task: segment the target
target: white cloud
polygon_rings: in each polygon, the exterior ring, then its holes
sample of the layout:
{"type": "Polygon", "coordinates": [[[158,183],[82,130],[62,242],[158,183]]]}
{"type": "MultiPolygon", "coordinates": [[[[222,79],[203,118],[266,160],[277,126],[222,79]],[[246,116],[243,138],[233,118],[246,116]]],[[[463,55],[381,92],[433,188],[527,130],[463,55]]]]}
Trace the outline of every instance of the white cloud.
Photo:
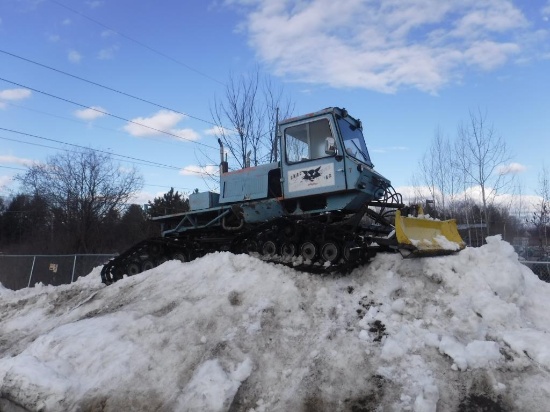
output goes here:
{"type": "Polygon", "coordinates": [[[521,164],[513,162],[507,165],[501,166],[497,171],[498,175],[517,174],[523,172],[527,169],[526,168],[525,166],[521,164]]]}
{"type": "Polygon", "coordinates": [[[8,186],[12,183],[13,179],[12,177],[8,176],[0,176],[0,189],[1,189],[8,186]]]}
{"type": "Polygon", "coordinates": [[[349,0],[345,5],[331,0],[312,0],[299,2],[262,0],[231,0],[224,3],[230,6],[242,6],[248,13],[243,24],[252,46],[261,60],[272,66],[276,74],[307,83],[324,84],[340,88],[361,88],[391,93],[403,88],[413,88],[433,93],[450,83],[464,77],[464,71],[470,69],[492,70],[507,63],[525,49],[518,39],[524,39],[531,28],[521,10],[508,0],[444,2],[437,0],[349,0]]]}
{"type": "Polygon", "coordinates": [[[98,53],[97,58],[100,60],[108,60],[113,58],[115,54],[119,49],[119,45],[114,45],[109,47],[101,49],[98,53]]]}
{"type": "Polygon", "coordinates": [[[209,165],[204,167],[193,165],[184,168],[180,170],[179,174],[185,176],[210,176],[215,175],[219,173],[219,166],[209,165]]]}
{"type": "Polygon", "coordinates": [[[87,1],[86,3],[89,7],[90,9],[94,9],[102,5],[103,5],[104,1],[96,0],[90,0],[92,1],[87,1]]]}
{"type": "Polygon", "coordinates": [[[402,146],[392,146],[390,147],[385,147],[375,148],[369,149],[370,152],[375,153],[382,153],[395,152],[399,152],[408,151],[409,149],[408,147],[402,146]]]}
{"type": "Polygon", "coordinates": [[[470,6],[461,17],[456,20],[455,27],[451,33],[453,36],[470,38],[476,38],[485,37],[488,33],[495,32],[504,33],[510,30],[514,30],[519,27],[523,27],[528,24],[525,18],[519,9],[515,8],[511,2],[499,0],[492,0],[483,5],[478,4],[470,6]]]}
{"type": "MultiPolygon", "coordinates": [[[[535,210],[537,205],[541,199],[539,196],[531,195],[521,195],[510,193],[503,193],[495,195],[494,199],[494,204],[501,207],[506,207],[512,213],[519,211],[520,212],[524,213],[535,210]]],[[[469,188],[464,192],[458,195],[457,198],[462,198],[467,197],[479,204],[482,204],[482,191],[480,186],[474,186],[469,188]]],[[[494,189],[491,187],[486,187],[485,189],[486,193],[491,193],[494,189]]]]}
{"type": "Polygon", "coordinates": [[[147,192],[143,191],[139,191],[132,196],[131,197],[128,201],[128,203],[142,205],[144,205],[148,203],[148,201],[151,201],[156,197],[162,196],[165,193],[157,194],[157,195],[147,192]]]}
{"type": "Polygon", "coordinates": [[[396,191],[402,195],[403,199],[406,204],[412,204],[420,202],[424,199],[432,199],[432,195],[429,188],[426,186],[401,186],[396,188],[396,191]]]}
{"type": "Polygon", "coordinates": [[[20,158],[15,156],[9,155],[0,155],[0,163],[14,164],[26,166],[29,166],[36,162],[32,161],[34,160],[24,158],[20,158]]]}
{"type": "Polygon", "coordinates": [[[102,31],[100,35],[103,38],[108,38],[116,34],[113,30],[108,29],[103,31],[102,31]]]}
{"type": "MultiPolygon", "coordinates": [[[[132,123],[127,123],[123,129],[133,136],[139,137],[161,135],[165,131],[172,133],[172,131],[179,122],[186,117],[182,114],[167,110],[161,110],[149,118],[139,117],[132,119],[132,123]]],[[[190,129],[182,129],[186,131],[190,129]]]]}
{"type": "Polygon", "coordinates": [[[60,36],[55,34],[53,34],[48,36],[48,41],[53,42],[51,43],[55,43],[59,41],[60,40],[60,36]]]}
{"type": "Polygon", "coordinates": [[[26,89],[18,88],[20,89],[12,89],[0,90],[0,110],[6,109],[7,105],[6,101],[22,100],[30,97],[32,93],[30,90],[26,89]]]}
{"type": "Polygon", "coordinates": [[[231,134],[234,133],[230,130],[219,126],[213,126],[212,128],[204,130],[204,134],[206,135],[213,136],[218,136],[231,134]]]}
{"type": "Polygon", "coordinates": [[[186,129],[173,129],[172,128],[171,133],[176,135],[180,137],[185,140],[189,140],[194,141],[199,140],[200,136],[197,132],[192,129],[188,128],[184,128],[186,129]]]}
{"type": "Polygon", "coordinates": [[[518,44],[508,43],[498,43],[490,41],[484,41],[480,42],[477,42],[471,45],[469,49],[465,51],[464,56],[466,60],[465,63],[469,65],[474,65],[486,70],[491,70],[505,63],[510,56],[516,54],[520,51],[518,44]]]}
{"type": "Polygon", "coordinates": [[[62,21],[62,25],[70,25],[72,24],[72,20],[68,18],[62,21]]]}
{"type": "Polygon", "coordinates": [[[22,100],[30,97],[32,93],[31,92],[30,90],[26,89],[19,88],[17,89],[8,89],[0,91],[0,100],[12,101],[13,100],[22,100]]]}
{"type": "MultiPolygon", "coordinates": [[[[522,214],[529,213],[536,209],[536,205],[540,203],[542,197],[531,195],[521,195],[510,193],[497,194],[494,198],[494,204],[498,206],[507,208],[511,214],[521,213],[522,214]]],[[[414,187],[416,186],[403,186],[395,188],[397,192],[402,194],[404,204],[420,204],[424,207],[426,199],[433,199],[430,189],[426,186],[414,187]]],[[[480,186],[473,186],[468,188],[464,191],[455,195],[454,198],[460,201],[466,198],[480,205],[482,204],[482,191],[480,186]]],[[[491,187],[486,187],[486,192],[489,193],[493,190],[491,187]]],[[[436,198],[440,196],[440,192],[436,191],[436,198]]]]}
{"type": "Polygon", "coordinates": [[[77,118],[88,121],[91,121],[101,117],[105,116],[107,112],[106,109],[103,108],[99,106],[92,106],[92,107],[80,110],[75,111],[74,114],[77,118]]]}
{"type": "Polygon", "coordinates": [[[78,52],[74,50],[70,50],[68,54],[68,60],[72,63],[79,63],[82,59],[82,55],[78,52]]]}

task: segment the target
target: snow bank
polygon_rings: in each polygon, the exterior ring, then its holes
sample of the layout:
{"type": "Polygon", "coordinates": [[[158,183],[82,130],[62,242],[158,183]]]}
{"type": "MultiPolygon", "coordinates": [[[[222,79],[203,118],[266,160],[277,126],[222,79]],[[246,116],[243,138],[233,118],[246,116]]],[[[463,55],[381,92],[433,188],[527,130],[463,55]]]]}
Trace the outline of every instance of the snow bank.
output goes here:
{"type": "Polygon", "coordinates": [[[0,354],[0,400],[34,411],[122,410],[159,411],[242,411],[253,412],[303,410],[328,411],[376,410],[442,411],[488,409],[547,411],[550,352],[547,345],[550,326],[549,287],[518,261],[511,245],[493,236],[484,247],[466,249],[453,256],[404,260],[398,255],[380,254],[369,264],[344,277],[307,275],[282,266],[268,264],[248,256],[216,253],[186,264],[174,261],[107,287],[101,285],[98,270],[70,285],[0,292],[0,354]]]}

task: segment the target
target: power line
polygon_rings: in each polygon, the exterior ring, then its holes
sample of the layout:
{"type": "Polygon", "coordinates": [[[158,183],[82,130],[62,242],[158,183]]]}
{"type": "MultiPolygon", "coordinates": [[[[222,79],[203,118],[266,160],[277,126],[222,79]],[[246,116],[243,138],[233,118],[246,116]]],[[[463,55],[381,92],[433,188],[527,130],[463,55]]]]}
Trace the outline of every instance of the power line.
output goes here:
{"type": "MultiPolygon", "coordinates": [[[[15,139],[13,139],[5,137],[0,137],[0,139],[13,142],[25,144],[33,146],[47,148],[59,150],[59,148],[51,146],[28,142],[15,139]]],[[[60,149],[63,150],[68,150],[66,149],[60,149]]]]}
{"type": "Polygon", "coordinates": [[[152,187],[167,188],[171,189],[171,188],[184,190],[187,191],[193,190],[194,189],[178,187],[170,186],[159,185],[151,184],[145,184],[142,186],[152,187]]]}
{"type": "Polygon", "coordinates": [[[27,169],[12,167],[0,165],[0,168],[3,168],[15,170],[26,171],[27,169]]]}
{"type": "MultiPolygon", "coordinates": [[[[238,133],[238,131],[224,126],[189,114],[151,101],[101,84],[46,65],[1,49],[0,52],[13,57],[65,75],[93,85],[122,95],[154,106],[180,114],[216,127],[220,127],[228,131],[238,133]]],[[[92,107],[82,105],[72,102],[71,103],[109,115],[107,112],[103,112],[92,107]]],[[[176,137],[199,144],[198,142],[175,135],[176,137]]],[[[260,137],[263,137],[271,133],[271,130],[262,134],[260,137]]],[[[145,127],[149,127],[148,126],[128,120],[125,120],[145,127]]],[[[39,93],[45,94],[51,97],[58,97],[36,90],[39,93]]],[[[18,84],[5,79],[0,79],[13,84],[18,84]]],[[[169,132],[161,131],[162,133],[170,134],[169,132]]],[[[35,89],[29,88],[31,90],[35,89]]]]}
{"type": "Polygon", "coordinates": [[[200,75],[221,85],[225,86],[224,83],[182,62],[139,41],[96,20],[82,13],[59,2],[55,0],[51,0],[49,1],[76,14],[106,29],[111,31],[116,34],[152,52],[170,60],[200,75]]]}
{"type": "MultiPolygon", "coordinates": [[[[98,149],[95,149],[75,144],[65,142],[28,133],[0,127],[0,130],[6,131],[35,138],[75,147],[81,149],[88,150],[130,160],[122,160],[128,162],[149,166],[169,169],[174,170],[185,170],[188,172],[202,175],[205,173],[182,167],[174,166],[132,157],[98,149]]],[[[60,148],[46,145],[13,139],[4,137],[0,137],[0,139],[35,146],[59,150],[60,148]]],[[[69,151],[71,150],[61,148],[61,151],[62,150],[69,151]]],[[[204,167],[211,166],[218,166],[216,165],[207,165],[204,167]]],[[[24,168],[19,170],[25,170],[24,168]]]]}
{"type": "MultiPolygon", "coordinates": [[[[0,49],[0,52],[13,57],[65,75],[88,83],[142,102],[189,117],[216,127],[220,127],[218,124],[168,107],[113,88],[101,84],[66,72],[46,65],[0,49]]],[[[167,131],[161,130],[130,120],[106,112],[93,107],[83,105],[39,90],[10,81],[6,79],[0,78],[0,80],[32,90],[45,95],[51,97],[91,110],[144,127],[197,144],[214,149],[218,148],[204,144],[172,133],[167,131]]],[[[238,133],[235,129],[228,128],[224,126],[220,126],[225,130],[238,133]]],[[[261,138],[271,133],[271,131],[268,131],[259,136],[261,138]]]]}
{"type": "MultiPolygon", "coordinates": [[[[41,144],[18,140],[5,137],[0,137],[1,140],[11,141],[14,142],[33,146],[40,147],[57,150],[63,150],[69,152],[76,152],[72,150],[41,144]]],[[[165,168],[165,167],[154,165],[148,163],[144,163],[139,161],[133,161],[129,160],[119,159],[120,161],[147,166],[165,168]]],[[[113,153],[110,155],[117,157],[123,156],[113,153]]],[[[88,148],[91,150],[95,151],[95,149],[88,148]]],[[[172,169],[172,166],[167,168],[172,169]]],[[[19,169],[22,170],[27,170],[25,169],[19,169]]],[[[68,144],[67,142],[63,144],[68,144]]],[[[147,160],[143,162],[148,162],[147,160]]]]}
{"type": "Polygon", "coordinates": [[[150,104],[159,108],[165,109],[188,117],[214,126],[218,126],[216,123],[194,116],[184,112],[179,111],[134,95],[101,84],[75,75],[69,73],[35,61],[12,53],[4,50],[0,49],[0,53],[2,53],[21,60],[56,72],[76,79],[93,85],[122,95],[143,102],[150,104]]]}
{"type": "Polygon", "coordinates": [[[105,115],[137,125],[154,131],[168,135],[199,145],[207,147],[211,149],[217,149],[216,147],[212,146],[183,137],[175,134],[168,131],[159,129],[137,122],[113,114],[99,109],[81,104],[68,99],[45,92],[22,84],[5,79],[0,77],[0,80],[35,92],[50,97],[87,109],[92,110],[98,113],[105,115]]]}
{"type": "MultiPolygon", "coordinates": [[[[170,189],[172,189],[170,188],[179,189],[185,192],[186,191],[191,191],[195,189],[181,187],[169,186],[160,185],[152,184],[145,184],[142,186],[147,187],[154,187],[170,189]]],[[[12,167],[11,167],[0,165],[0,168],[13,169],[13,170],[26,171],[27,169],[12,167]]],[[[0,198],[5,197],[0,195],[0,198]]]]}
{"type": "MultiPolygon", "coordinates": [[[[51,113],[21,105],[16,104],[12,102],[5,101],[4,103],[11,106],[26,110],[44,115],[71,122],[81,124],[89,124],[88,122],[75,119],[51,113]]],[[[128,134],[123,132],[119,129],[108,128],[100,125],[94,124],[94,128],[100,129],[121,134],[128,136],[128,134]]],[[[177,143],[152,137],[149,137],[146,139],[158,142],[163,144],[167,144],[176,145],[177,143]]]]}
{"type": "MultiPolygon", "coordinates": [[[[127,159],[134,162],[140,162],[144,165],[159,167],[163,168],[179,170],[184,168],[159,163],[146,160],[118,154],[111,152],[95,149],[90,148],[83,146],[69,143],[53,139],[43,137],[23,132],[17,131],[10,129],[0,127],[0,130],[2,130],[43,140],[55,142],[56,143],[68,145],[79,149],[90,150],[100,153],[127,159]]],[[[59,148],[56,147],[18,140],[4,137],[0,137],[0,139],[20,143],[26,144],[34,146],[54,149],[58,150],[59,148]]],[[[69,150],[65,149],[61,149],[64,150],[69,150]]]]}

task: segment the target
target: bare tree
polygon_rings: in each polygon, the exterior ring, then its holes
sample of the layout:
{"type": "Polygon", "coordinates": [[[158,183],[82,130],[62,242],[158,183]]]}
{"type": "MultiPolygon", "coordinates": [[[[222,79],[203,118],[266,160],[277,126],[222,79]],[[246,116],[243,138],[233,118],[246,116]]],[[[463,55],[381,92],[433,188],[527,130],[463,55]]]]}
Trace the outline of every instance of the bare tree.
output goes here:
{"type": "Polygon", "coordinates": [[[89,149],[78,152],[67,152],[49,158],[46,163],[33,165],[26,173],[18,178],[22,183],[26,191],[45,198],[57,226],[62,230],[67,251],[89,253],[97,250],[101,244],[101,231],[104,223],[111,215],[120,213],[132,195],[142,187],[143,179],[135,169],[125,170],[113,162],[109,155],[89,149]]]}
{"type": "Polygon", "coordinates": [[[523,184],[519,181],[514,188],[515,200],[512,205],[512,209],[516,218],[520,222],[525,223],[525,204],[523,192],[524,191],[523,184]]]}
{"type": "Polygon", "coordinates": [[[510,184],[513,175],[506,173],[506,166],[511,158],[504,140],[487,121],[487,115],[479,110],[476,114],[470,110],[470,117],[468,122],[460,125],[458,129],[458,138],[456,143],[457,165],[464,174],[467,180],[478,186],[481,191],[482,211],[485,221],[487,234],[491,233],[490,229],[489,206],[493,202],[496,195],[510,184]]]}
{"type": "Polygon", "coordinates": [[[264,113],[263,118],[265,119],[268,132],[269,139],[262,139],[262,142],[269,142],[266,148],[269,152],[268,162],[273,162],[278,161],[280,155],[278,151],[277,128],[277,122],[291,116],[294,109],[294,104],[289,97],[285,96],[283,89],[274,87],[271,77],[264,77],[264,85],[263,89],[264,99],[264,113]]]}
{"type": "Polygon", "coordinates": [[[420,179],[429,190],[432,199],[435,203],[435,209],[439,211],[445,219],[449,214],[449,208],[455,197],[459,183],[459,178],[454,167],[455,161],[451,147],[451,143],[449,139],[444,137],[439,126],[436,130],[430,147],[423,157],[420,163],[420,179]]]}
{"type": "Polygon", "coordinates": [[[276,132],[277,112],[280,118],[285,118],[291,114],[293,106],[290,100],[284,98],[283,88],[276,88],[269,77],[261,75],[259,69],[257,68],[251,72],[237,77],[230,75],[225,91],[225,95],[223,100],[216,99],[210,111],[214,122],[217,126],[217,137],[221,140],[233,159],[233,168],[243,168],[248,166],[248,162],[250,158],[250,164],[255,166],[264,162],[277,161],[276,138],[276,132]]]}
{"type": "Polygon", "coordinates": [[[548,245],[547,234],[548,227],[550,223],[550,179],[547,167],[543,166],[542,170],[539,174],[538,178],[539,182],[538,190],[536,192],[540,197],[540,201],[537,205],[537,210],[533,212],[531,219],[531,223],[535,226],[541,247],[545,247],[548,245]]]}

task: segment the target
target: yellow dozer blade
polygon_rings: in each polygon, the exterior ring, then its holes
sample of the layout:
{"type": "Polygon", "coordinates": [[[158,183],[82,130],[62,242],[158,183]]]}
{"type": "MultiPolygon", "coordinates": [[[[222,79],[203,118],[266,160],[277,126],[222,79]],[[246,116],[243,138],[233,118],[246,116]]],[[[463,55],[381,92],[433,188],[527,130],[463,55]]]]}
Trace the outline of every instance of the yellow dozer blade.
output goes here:
{"type": "Polygon", "coordinates": [[[454,253],[464,248],[465,244],[460,235],[457,228],[456,220],[452,219],[443,221],[424,218],[421,211],[418,217],[408,217],[402,216],[400,210],[397,209],[395,219],[395,231],[399,248],[410,250],[413,255],[425,256],[434,255],[445,255],[454,253]]]}

